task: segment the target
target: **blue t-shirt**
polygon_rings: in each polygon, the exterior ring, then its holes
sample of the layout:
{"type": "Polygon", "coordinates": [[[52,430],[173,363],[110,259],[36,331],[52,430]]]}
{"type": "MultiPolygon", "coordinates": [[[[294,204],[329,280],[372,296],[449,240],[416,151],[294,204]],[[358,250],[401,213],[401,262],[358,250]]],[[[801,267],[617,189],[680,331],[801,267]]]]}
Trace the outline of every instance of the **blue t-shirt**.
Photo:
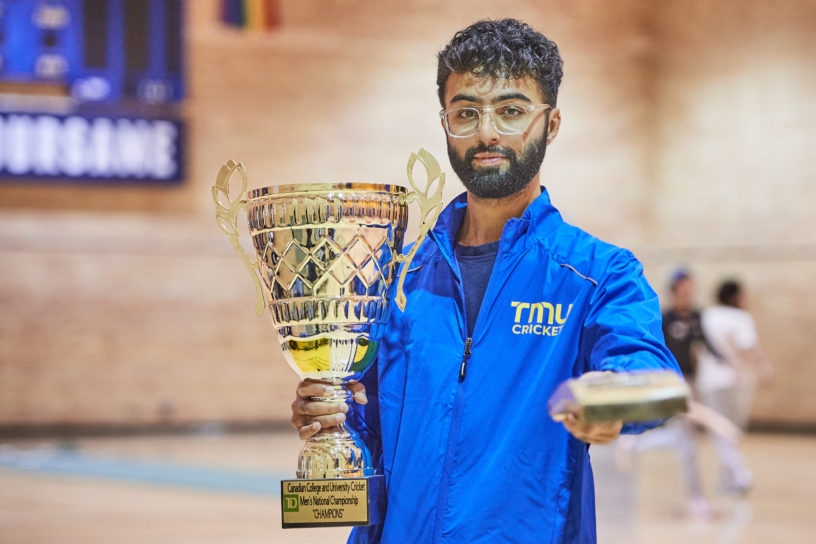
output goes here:
{"type": "Polygon", "coordinates": [[[477,246],[468,246],[456,245],[454,249],[462,277],[468,333],[468,337],[472,337],[475,324],[493,268],[499,247],[499,241],[477,246]]]}

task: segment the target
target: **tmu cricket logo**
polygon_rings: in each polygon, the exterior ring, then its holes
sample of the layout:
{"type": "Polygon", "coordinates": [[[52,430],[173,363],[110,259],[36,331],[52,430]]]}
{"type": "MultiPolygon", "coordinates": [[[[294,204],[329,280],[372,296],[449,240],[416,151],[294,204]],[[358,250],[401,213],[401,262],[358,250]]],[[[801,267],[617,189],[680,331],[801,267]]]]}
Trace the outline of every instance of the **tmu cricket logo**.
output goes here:
{"type": "Polygon", "coordinates": [[[512,301],[511,306],[516,309],[512,331],[515,335],[525,335],[529,334],[545,336],[556,336],[561,332],[563,324],[567,321],[573,305],[569,304],[566,310],[566,314],[563,314],[563,304],[554,304],[547,302],[540,302],[532,303],[512,301]]]}

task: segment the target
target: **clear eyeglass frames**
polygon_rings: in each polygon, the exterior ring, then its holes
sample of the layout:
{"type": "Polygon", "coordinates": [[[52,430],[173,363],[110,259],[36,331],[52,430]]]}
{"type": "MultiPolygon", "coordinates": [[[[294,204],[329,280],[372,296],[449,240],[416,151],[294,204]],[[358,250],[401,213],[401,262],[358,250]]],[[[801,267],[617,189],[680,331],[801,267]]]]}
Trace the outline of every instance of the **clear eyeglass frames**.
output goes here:
{"type": "Polygon", "coordinates": [[[496,132],[505,135],[517,134],[525,132],[536,116],[537,112],[547,111],[554,108],[548,104],[511,103],[492,106],[455,108],[450,110],[442,110],[439,115],[444,119],[445,128],[449,135],[455,138],[464,138],[472,136],[478,132],[484,116],[488,114],[496,132]]]}

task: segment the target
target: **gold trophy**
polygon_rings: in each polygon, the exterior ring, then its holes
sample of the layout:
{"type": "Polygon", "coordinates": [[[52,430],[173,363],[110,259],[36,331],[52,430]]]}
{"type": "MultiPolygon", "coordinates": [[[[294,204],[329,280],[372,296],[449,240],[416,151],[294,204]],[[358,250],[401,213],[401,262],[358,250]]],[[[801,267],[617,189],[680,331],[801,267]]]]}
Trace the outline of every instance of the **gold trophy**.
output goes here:
{"type": "MultiPolygon", "coordinates": [[[[435,158],[424,149],[409,157],[407,173],[412,192],[401,186],[369,183],[323,183],[270,186],[247,192],[247,175],[243,164],[230,161],[221,167],[213,189],[217,221],[253,278],[257,291],[256,311],[259,317],[267,306],[286,360],[300,377],[332,383],[335,394],[313,400],[336,403],[347,402],[350,394],[344,383],[360,377],[373,362],[388,319],[393,288],[401,311],[407,302],[402,287],[413,256],[442,209],[444,177],[435,158]],[[418,201],[421,213],[418,239],[407,256],[401,253],[409,202],[418,201]],[[257,259],[251,259],[240,246],[237,222],[241,211],[245,210],[257,259]],[[418,160],[425,168],[426,188],[421,191],[414,182],[414,169],[418,160]],[[240,191],[232,198],[230,180],[237,171],[240,175],[240,191]],[[395,286],[394,281],[399,263],[403,265],[395,286]]],[[[363,525],[379,522],[385,477],[373,473],[369,451],[354,431],[343,424],[321,430],[306,442],[298,458],[297,479],[281,482],[283,528],[337,525],[363,525]]]]}

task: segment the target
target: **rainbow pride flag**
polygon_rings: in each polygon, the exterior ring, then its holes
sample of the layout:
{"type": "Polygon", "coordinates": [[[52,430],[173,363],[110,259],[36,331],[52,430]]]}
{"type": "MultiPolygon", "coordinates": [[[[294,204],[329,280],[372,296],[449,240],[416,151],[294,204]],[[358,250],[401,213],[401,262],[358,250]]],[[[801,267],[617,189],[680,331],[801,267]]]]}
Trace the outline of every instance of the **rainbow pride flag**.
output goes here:
{"type": "Polygon", "coordinates": [[[280,23],[280,18],[278,0],[222,0],[220,16],[223,23],[229,25],[252,30],[268,31],[277,27],[280,23]]]}

